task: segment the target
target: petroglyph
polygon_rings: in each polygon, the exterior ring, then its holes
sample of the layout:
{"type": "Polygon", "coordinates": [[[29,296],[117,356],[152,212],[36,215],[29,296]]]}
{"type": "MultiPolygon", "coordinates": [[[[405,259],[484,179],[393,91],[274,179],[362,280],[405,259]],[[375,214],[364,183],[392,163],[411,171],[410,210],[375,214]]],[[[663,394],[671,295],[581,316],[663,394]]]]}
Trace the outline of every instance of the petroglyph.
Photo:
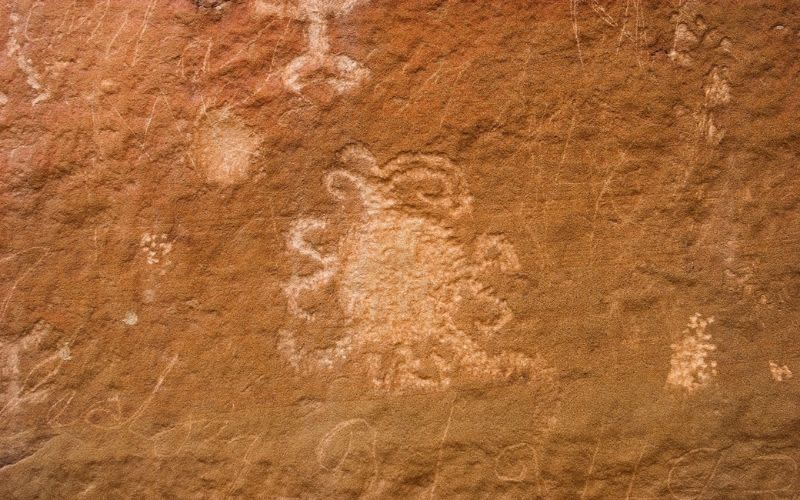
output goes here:
{"type": "Polygon", "coordinates": [[[473,257],[468,255],[452,229],[452,224],[470,210],[472,201],[462,171],[445,157],[419,154],[404,154],[382,165],[362,146],[350,146],[341,153],[340,160],[347,168],[332,170],[325,175],[325,185],[351,223],[315,218],[300,218],[292,224],[287,237],[288,248],[302,263],[314,265],[314,272],[297,272],[283,285],[290,313],[304,329],[318,321],[316,309],[325,306],[324,298],[314,303],[315,293],[332,286],[344,321],[344,335],[322,347],[305,346],[289,328],[279,331],[278,348],[294,368],[304,373],[339,366],[349,360],[360,365],[376,388],[392,392],[446,389],[454,380],[497,381],[530,380],[550,376],[543,360],[511,351],[492,355],[481,349],[474,336],[487,337],[498,333],[514,317],[506,302],[480,280],[489,273],[502,275],[515,272],[520,266],[513,246],[501,235],[479,237],[473,257]],[[338,228],[344,234],[329,251],[314,243],[320,234],[338,228]],[[464,320],[466,310],[481,313],[464,320]]]}
{"type": "Polygon", "coordinates": [[[731,40],[716,27],[709,24],[702,14],[703,3],[698,0],[683,0],[673,18],[674,26],[673,43],[668,56],[674,63],[687,68],[695,65],[703,59],[703,52],[713,51],[719,55],[730,54],[733,47],[731,40]]]}
{"type": "Polygon", "coordinates": [[[709,359],[716,349],[716,345],[711,342],[711,335],[706,332],[707,327],[714,322],[714,317],[704,318],[697,313],[691,316],[686,329],[682,332],[683,338],[677,342],[671,345],[672,355],[670,362],[670,371],[667,378],[667,386],[682,390],[688,393],[692,393],[708,384],[717,373],[716,366],[716,361],[709,359]]]}
{"type": "Polygon", "coordinates": [[[225,420],[201,418],[191,418],[157,433],[149,438],[152,442],[153,448],[153,455],[158,458],[174,457],[184,454],[189,454],[226,447],[230,447],[235,450],[237,456],[241,456],[241,447],[259,437],[258,436],[241,434],[233,431],[229,421],[225,420]]]}
{"type": "Polygon", "coordinates": [[[693,64],[694,60],[692,56],[692,51],[698,47],[703,36],[707,28],[699,17],[699,2],[695,0],[687,0],[682,2],[675,18],[675,28],[673,38],[673,45],[668,55],[672,61],[682,66],[689,66],[693,64]]]}
{"type": "Polygon", "coordinates": [[[307,52],[295,58],[285,67],[282,77],[284,85],[290,91],[300,94],[307,85],[318,79],[328,85],[337,93],[343,93],[352,90],[369,77],[370,72],[361,64],[348,56],[331,54],[328,30],[328,17],[343,17],[355,6],[369,0],[301,0],[297,3],[274,3],[263,0],[255,2],[255,12],[260,15],[281,17],[307,22],[306,34],[308,47],[307,52]]]}
{"type": "Polygon", "coordinates": [[[673,498],[686,500],[699,498],[709,489],[709,485],[718,469],[722,459],[717,448],[697,448],[682,455],[676,459],[667,476],[667,486],[673,498]]]}
{"type": "Polygon", "coordinates": [[[782,454],[770,454],[754,457],[747,466],[747,472],[741,476],[740,486],[742,492],[754,495],[764,495],[771,494],[777,496],[783,494],[798,493],[795,487],[798,470],[798,462],[790,456],[782,454]],[[765,477],[768,481],[762,482],[765,477]]]}
{"type": "Polygon", "coordinates": [[[327,487],[335,490],[337,495],[348,496],[362,494],[372,489],[378,476],[377,435],[376,431],[365,419],[355,418],[340,422],[333,427],[319,442],[315,450],[317,462],[327,480],[327,487]]]}
{"type": "Polygon", "coordinates": [[[356,446],[353,440],[362,440],[365,444],[365,448],[372,460],[373,466],[377,468],[376,443],[377,433],[365,419],[351,419],[339,423],[322,438],[316,448],[315,452],[319,466],[328,471],[341,471],[344,462],[356,446]]]}
{"type": "Polygon", "coordinates": [[[148,396],[141,402],[139,406],[128,415],[124,415],[122,399],[118,393],[95,403],[84,413],[83,420],[93,426],[104,429],[122,429],[128,427],[146,411],[163,385],[169,373],[171,372],[178,360],[178,355],[176,354],[167,362],[160,374],[148,396]]]}
{"type": "MultiPolygon", "coordinates": [[[[99,429],[129,431],[141,437],[139,433],[132,430],[132,426],[141,415],[150,407],[178,360],[178,354],[171,357],[160,372],[149,393],[135,406],[126,409],[130,401],[126,395],[118,392],[106,393],[99,399],[95,393],[82,394],[75,390],[68,391],[55,399],[46,414],[46,422],[53,429],[59,429],[67,427],[80,426],[83,422],[99,429]]],[[[69,355],[69,351],[62,348],[58,354],[63,358],[69,355]]],[[[172,437],[180,432],[168,433],[164,431],[165,436],[172,437]]],[[[180,424],[170,429],[174,431],[184,424],[180,424]]],[[[156,442],[156,436],[151,437],[156,442]]],[[[154,448],[159,447],[154,443],[154,448]]]]}
{"type": "Polygon", "coordinates": [[[771,375],[774,380],[778,382],[782,382],[789,379],[793,377],[792,371],[785,365],[781,366],[776,363],[772,361],[769,361],[769,367],[771,375]]]}
{"type": "Polygon", "coordinates": [[[797,461],[790,456],[778,453],[737,457],[735,452],[713,448],[696,448],[679,456],[674,460],[666,478],[666,485],[672,498],[689,500],[707,496],[715,498],[788,498],[796,493],[795,486],[798,469],[797,461]]]}
{"type": "Polygon", "coordinates": [[[152,234],[148,232],[143,234],[140,243],[141,251],[145,254],[147,265],[153,265],[162,264],[167,265],[171,263],[167,258],[172,250],[172,243],[168,241],[168,236],[165,234],[152,234]]]}
{"type": "MultiPolygon", "coordinates": [[[[156,299],[161,278],[166,275],[173,263],[172,256],[174,245],[168,234],[155,231],[147,231],[141,237],[139,243],[140,250],[144,257],[146,268],[142,285],[141,299],[144,304],[152,304],[156,299]]],[[[139,319],[138,314],[134,309],[125,313],[122,322],[129,327],[137,325],[139,319]]]]}
{"type": "Polygon", "coordinates": [[[27,84],[36,94],[30,103],[33,106],[50,98],[51,94],[42,82],[41,77],[34,67],[33,62],[24,52],[24,48],[20,41],[23,36],[23,19],[18,13],[10,13],[10,25],[6,47],[6,53],[8,57],[16,61],[18,67],[25,75],[27,84]]]}
{"type": "MultiPolygon", "coordinates": [[[[152,442],[153,456],[159,459],[184,456],[193,458],[193,461],[205,477],[220,477],[226,493],[222,498],[228,498],[233,490],[238,487],[251,466],[251,455],[257,443],[261,440],[261,436],[237,432],[228,420],[197,418],[191,418],[150,436],[143,436],[152,442]]],[[[218,498],[215,494],[210,498],[218,498]]]]}
{"type": "Polygon", "coordinates": [[[501,450],[495,458],[495,473],[498,479],[505,482],[521,482],[529,479],[529,472],[531,471],[538,481],[539,469],[537,453],[534,447],[527,443],[518,443],[506,447],[501,450]]]}
{"type": "Polygon", "coordinates": [[[12,341],[0,341],[0,383],[3,391],[0,395],[0,417],[6,417],[25,404],[36,404],[46,400],[50,392],[49,382],[58,374],[64,362],[71,358],[69,344],[48,348],[52,343],[53,327],[47,323],[39,321],[23,338],[12,341]],[[27,369],[27,374],[23,375],[23,369],[27,369]]]}
{"type": "Polygon", "coordinates": [[[153,455],[158,458],[164,458],[184,454],[184,449],[197,448],[204,446],[212,446],[212,442],[217,440],[229,422],[197,418],[184,421],[157,433],[150,438],[153,445],[153,455]]]}
{"type": "MultiPolygon", "coordinates": [[[[709,25],[700,13],[701,2],[694,0],[686,0],[681,3],[674,20],[675,24],[673,43],[669,56],[674,63],[687,68],[696,65],[697,50],[712,51],[714,61],[731,53],[732,43],[728,37],[722,35],[719,30],[709,25]]],[[[725,132],[718,119],[719,110],[730,102],[731,98],[727,70],[723,65],[715,64],[708,71],[704,88],[704,98],[702,103],[694,113],[695,120],[700,134],[709,146],[717,146],[723,139],[725,132]]]]}
{"type": "Polygon", "coordinates": [[[701,133],[705,138],[708,144],[715,146],[721,142],[725,134],[725,130],[719,126],[715,111],[729,103],[731,99],[730,90],[730,86],[724,69],[714,67],[709,74],[707,78],[707,82],[704,88],[704,101],[702,106],[697,115],[698,126],[701,133]]]}
{"type": "Polygon", "coordinates": [[[201,8],[214,9],[220,9],[228,4],[229,0],[193,0],[196,5],[201,8]]]}
{"type": "Polygon", "coordinates": [[[128,311],[122,320],[123,323],[128,326],[135,326],[138,322],[138,316],[135,312],[131,311],[128,311]]]}
{"type": "Polygon", "coordinates": [[[436,464],[433,473],[432,485],[428,491],[428,498],[431,499],[435,498],[435,494],[441,468],[442,468],[443,456],[446,442],[449,434],[455,408],[455,399],[450,408],[445,426],[438,447],[436,464]]]}

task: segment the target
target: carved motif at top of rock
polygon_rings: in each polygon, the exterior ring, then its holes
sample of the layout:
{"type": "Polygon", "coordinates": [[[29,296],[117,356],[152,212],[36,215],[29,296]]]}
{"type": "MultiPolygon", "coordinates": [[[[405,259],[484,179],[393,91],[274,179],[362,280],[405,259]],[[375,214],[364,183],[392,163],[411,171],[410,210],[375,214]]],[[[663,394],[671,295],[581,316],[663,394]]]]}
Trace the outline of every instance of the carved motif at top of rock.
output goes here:
{"type": "Polygon", "coordinates": [[[283,17],[307,22],[306,35],[308,50],[291,61],[283,71],[282,78],[285,88],[300,95],[306,86],[316,82],[325,84],[336,93],[340,94],[352,90],[369,77],[370,72],[359,62],[346,55],[331,53],[328,31],[328,18],[344,16],[355,6],[369,0],[301,0],[297,2],[286,2],[276,3],[265,0],[260,0],[255,3],[255,12],[260,15],[283,17]]]}

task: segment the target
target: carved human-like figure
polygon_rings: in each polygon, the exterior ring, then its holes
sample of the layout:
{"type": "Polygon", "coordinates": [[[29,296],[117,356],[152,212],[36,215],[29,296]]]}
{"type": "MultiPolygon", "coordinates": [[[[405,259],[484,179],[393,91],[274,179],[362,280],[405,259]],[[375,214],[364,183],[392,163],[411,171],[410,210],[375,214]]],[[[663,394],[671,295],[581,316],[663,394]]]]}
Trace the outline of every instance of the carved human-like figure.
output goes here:
{"type": "Polygon", "coordinates": [[[337,93],[343,93],[355,87],[368,77],[369,71],[358,62],[348,56],[331,54],[328,33],[328,18],[346,15],[356,5],[367,0],[303,0],[278,2],[261,0],[255,4],[257,13],[299,20],[307,23],[306,36],[309,50],[292,60],[283,71],[282,79],[285,87],[294,93],[301,93],[304,87],[313,81],[317,75],[337,93]]]}
{"type": "Polygon", "coordinates": [[[499,332],[513,316],[507,304],[481,281],[487,273],[514,273],[520,268],[513,246],[500,235],[479,236],[473,256],[467,254],[454,234],[452,224],[470,210],[472,201],[462,172],[450,160],[436,155],[404,154],[382,165],[362,146],[349,146],[340,155],[346,168],[329,171],[325,177],[326,190],[345,207],[355,207],[333,251],[326,252],[308,241],[329,226],[329,220],[301,218],[289,230],[287,245],[298,257],[316,266],[312,273],[293,275],[284,286],[289,310],[300,326],[313,324],[317,319],[312,308],[307,306],[309,296],[316,291],[333,286],[344,323],[345,335],[324,348],[305,347],[290,329],[280,331],[279,348],[296,370],[330,369],[346,362],[362,363],[373,385],[391,392],[446,389],[455,379],[478,381],[505,381],[534,378],[546,372],[543,360],[505,351],[492,356],[479,346],[478,340],[499,332]]]}

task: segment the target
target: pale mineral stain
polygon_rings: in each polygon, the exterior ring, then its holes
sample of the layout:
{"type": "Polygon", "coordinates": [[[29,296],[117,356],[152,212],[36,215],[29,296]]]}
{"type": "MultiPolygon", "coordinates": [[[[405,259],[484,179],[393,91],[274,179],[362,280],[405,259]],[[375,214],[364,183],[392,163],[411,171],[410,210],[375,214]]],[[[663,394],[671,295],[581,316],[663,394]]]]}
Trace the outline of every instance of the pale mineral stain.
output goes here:
{"type": "Polygon", "coordinates": [[[208,114],[208,119],[201,123],[195,138],[195,150],[199,163],[209,182],[224,185],[232,185],[247,179],[250,174],[251,166],[261,140],[238,119],[227,112],[223,111],[208,114]]]}

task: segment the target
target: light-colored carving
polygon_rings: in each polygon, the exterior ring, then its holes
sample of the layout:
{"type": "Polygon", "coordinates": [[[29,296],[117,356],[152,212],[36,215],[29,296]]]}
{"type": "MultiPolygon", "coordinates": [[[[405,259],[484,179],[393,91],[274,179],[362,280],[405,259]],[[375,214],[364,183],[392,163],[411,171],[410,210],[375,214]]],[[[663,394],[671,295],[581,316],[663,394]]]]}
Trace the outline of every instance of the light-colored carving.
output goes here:
{"type": "Polygon", "coordinates": [[[350,146],[339,157],[348,168],[329,171],[324,178],[328,192],[340,203],[347,217],[343,234],[334,250],[325,252],[312,243],[316,233],[337,226],[329,220],[302,218],[291,224],[287,240],[289,250],[303,262],[316,265],[316,271],[304,274],[295,273],[284,286],[290,313],[303,325],[315,323],[315,313],[302,305],[300,300],[311,291],[333,284],[346,334],[322,348],[305,348],[290,328],[279,331],[278,348],[294,368],[304,372],[331,368],[349,360],[363,365],[374,387],[393,392],[446,389],[456,378],[485,381],[509,381],[517,379],[533,379],[550,373],[542,359],[511,352],[492,355],[481,349],[474,337],[497,334],[513,317],[510,307],[480,280],[489,273],[514,273],[520,266],[512,245],[501,235],[479,237],[472,257],[465,251],[452,229],[453,223],[469,211],[472,203],[462,171],[443,156],[404,154],[381,166],[362,146],[350,146]],[[470,304],[482,317],[459,321],[470,304]]]}
{"type": "Polygon", "coordinates": [[[792,371],[785,365],[781,366],[773,361],[769,361],[769,367],[771,375],[774,380],[778,382],[782,382],[789,379],[793,377],[792,371]]]}
{"type": "Polygon", "coordinates": [[[332,471],[337,471],[341,470],[343,462],[353,447],[353,441],[358,428],[367,435],[366,440],[372,457],[376,460],[376,435],[375,431],[369,423],[363,419],[351,419],[339,423],[321,439],[315,451],[318,463],[323,470],[332,471]],[[340,453],[337,458],[332,450],[335,446],[335,441],[340,440],[344,435],[347,443],[344,447],[344,453],[340,453]]]}
{"type": "Polygon", "coordinates": [[[725,134],[725,130],[721,128],[716,117],[716,111],[729,103],[731,99],[730,90],[730,86],[724,69],[714,67],[709,74],[704,89],[704,100],[702,106],[696,115],[699,130],[706,140],[709,145],[716,146],[721,142],[725,134]]]}
{"type": "Polygon", "coordinates": [[[172,250],[172,244],[168,239],[167,234],[152,234],[146,231],[141,238],[140,245],[141,251],[145,254],[147,265],[156,265],[162,263],[166,265],[170,263],[168,257],[172,250]]]}
{"type": "Polygon", "coordinates": [[[538,480],[539,473],[538,456],[536,450],[532,445],[523,442],[508,446],[502,449],[495,458],[495,474],[498,479],[505,482],[521,482],[529,479],[529,472],[532,470],[538,480]]]}
{"type": "Polygon", "coordinates": [[[376,430],[365,420],[358,417],[340,422],[331,429],[319,442],[315,450],[317,462],[321,469],[332,476],[335,481],[343,486],[355,487],[362,492],[369,492],[378,477],[377,436],[376,430]]]}
{"type": "MultiPolygon", "coordinates": [[[[156,300],[160,281],[172,267],[173,261],[174,239],[171,240],[168,234],[153,230],[143,233],[139,242],[139,248],[144,257],[146,266],[144,274],[143,287],[141,301],[147,304],[152,303],[156,300]]],[[[136,316],[126,313],[122,321],[126,326],[135,326],[138,322],[137,306],[132,306],[130,312],[136,316]]]]}
{"type": "Polygon", "coordinates": [[[328,284],[333,277],[338,268],[338,257],[334,255],[323,255],[303,239],[307,234],[326,228],[326,222],[315,219],[300,219],[293,222],[289,232],[288,245],[297,254],[312,260],[322,268],[310,275],[304,276],[294,275],[284,286],[284,290],[290,311],[293,315],[311,322],[314,318],[313,314],[303,309],[299,304],[299,299],[302,293],[316,289],[328,284]]]}
{"type": "Polygon", "coordinates": [[[714,317],[704,318],[698,313],[691,316],[681,340],[671,345],[672,355],[670,362],[670,370],[666,382],[668,386],[691,393],[705,386],[717,374],[716,361],[709,359],[717,346],[711,342],[711,335],[706,332],[707,327],[714,322],[714,317]]]}
{"type": "MultiPolygon", "coordinates": [[[[732,41],[707,24],[700,12],[702,5],[699,0],[682,0],[674,19],[675,25],[673,44],[669,56],[673,62],[684,67],[695,66],[695,51],[709,48],[709,43],[715,42],[718,57],[731,53],[732,41]]],[[[725,67],[714,65],[707,75],[703,102],[694,113],[699,135],[711,146],[716,146],[724,139],[725,129],[719,124],[718,111],[731,101],[731,89],[725,67]]]]}
{"type": "Polygon", "coordinates": [[[697,500],[709,491],[711,483],[719,467],[722,458],[719,454],[719,450],[714,448],[697,448],[682,455],[676,459],[667,476],[667,486],[672,498],[682,500],[697,500]]]}
{"type": "Polygon", "coordinates": [[[229,0],[194,0],[194,2],[198,7],[203,8],[220,10],[221,9],[228,4],[229,0]]]}
{"type": "Polygon", "coordinates": [[[503,273],[509,273],[518,272],[521,268],[516,252],[512,244],[507,241],[503,235],[491,235],[483,234],[477,239],[475,247],[475,261],[479,263],[478,267],[481,272],[488,271],[494,269],[503,273]]]}
{"type": "Polygon", "coordinates": [[[344,16],[355,6],[369,0],[302,0],[295,2],[274,3],[270,1],[258,0],[255,4],[255,11],[259,15],[283,17],[307,22],[306,34],[308,46],[307,52],[293,59],[284,69],[282,77],[284,85],[287,89],[298,94],[315,78],[315,74],[322,73],[321,79],[337,93],[344,93],[356,87],[369,76],[369,71],[358,62],[348,56],[331,54],[328,33],[328,18],[344,16]]]}
{"type": "Polygon", "coordinates": [[[699,16],[700,2],[697,0],[685,0],[680,3],[678,11],[674,19],[675,27],[673,38],[673,45],[668,55],[672,61],[682,66],[690,66],[695,62],[692,53],[700,44],[702,38],[708,28],[699,16]]]}
{"type": "Polygon", "coordinates": [[[52,326],[44,322],[39,322],[23,337],[14,341],[0,342],[0,383],[3,391],[0,395],[0,417],[5,417],[24,405],[40,403],[47,399],[50,391],[48,384],[59,372],[63,363],[71,358],[69,344],[64,344],[54,352],[45,350],[44,345],[53,332],[52,326]],[[23,369],[28,369],[27,374],[23,375],[23,369]]]}
{"type": "Polygon", "coordinates": [[[126,325],[129,326],[135,326],[138,322],[138,315],[133,311],[128,311],[125,315],[121,321],[126,325]]]}
{"type": "Polygon", "coordinates": [[[169,373],[171,372],[178,360],[178,355],[176,354],[167,362],[164,368],[161,372],[151,391],[135,410],[126,416],[123,411],[122,398],[117,394],[95,403],[84,413],[83,420],[93,426],[104,429],[119,429],[128,428],[147,410],[164,383],[169,373]]]}
{"type": "Polygon", "coordinates": [[[451,406],[441,439],[438,447],[436,465],[434,471],[432,483],[430,488],[428,491],[428,498],[431,499],[435,498],[435,494],[438,484],[439,474],[442,466],[445,443],[448,437],[452,422],[454,410],[455,410],[455,400],[451,406]]]}
{"type": "Polygon", "coordinates": [[[20,41],[23,37],[24,25],[23,17],[16,13],[10,13],[10,25],[6,47],[6,55],[10,58],[16,61],[18,67],[25,75],[27,84],[36,94],[32,100],[30,105],[34,106],[41,102],[48,100],[51,96],[49,90],[45,87],[39,74],[35,68],[31,59],[25,54],[23,46],[20,41]]]}

